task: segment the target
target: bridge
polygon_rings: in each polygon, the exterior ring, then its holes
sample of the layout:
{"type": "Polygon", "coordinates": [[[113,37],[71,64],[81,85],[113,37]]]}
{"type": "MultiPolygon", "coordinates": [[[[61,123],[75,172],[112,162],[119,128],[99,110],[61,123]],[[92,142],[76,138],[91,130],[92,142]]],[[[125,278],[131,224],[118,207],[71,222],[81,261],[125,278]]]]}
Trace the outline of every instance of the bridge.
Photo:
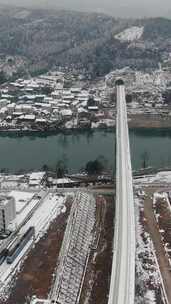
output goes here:
{"type": "MultiPolygon", "coordinates": [[[[111,278],[109,295],[108,304],[134,304],[135,274],[135,232],[134,209],[132,174],[130,151],[128,127],[125,92],[125,87],[122,80],[118,80],[116,83],[117,93],[117,110],[116,133],[116,202],[114,235],[113,246],[113,257],[111,278]]],[[[61,301],[58,302],[56,295],[56,289],[54,284],[54,288],[55,293],[53,297],[50,296],[50,300],[40,300],[35,297],[32,300],[31,304],[46,303],[48,304],[53,303],[62,303],[61,301]]],[[[70,302],[63,301],[63,303],[69,303],[70,302]]],[[[72,301],[72,303],[76,303],[76,301],[72,301]]],[[[69,290],[67,287],[66,292],[69,290]]],[[[71,283],[74,281],[68,281],[71,283]]]]}
{"type": "Polygon", "coordinates": [[[116,203],[114,236],[113,251],[113,261],[108,304],[134,304],[135,269],[135,233],[134,210],[132,174],[129,138],[126,106],[125,89],[124,82],[120,79],[116,81],[117,99],[117,107],[116,130],[116,203]]]}

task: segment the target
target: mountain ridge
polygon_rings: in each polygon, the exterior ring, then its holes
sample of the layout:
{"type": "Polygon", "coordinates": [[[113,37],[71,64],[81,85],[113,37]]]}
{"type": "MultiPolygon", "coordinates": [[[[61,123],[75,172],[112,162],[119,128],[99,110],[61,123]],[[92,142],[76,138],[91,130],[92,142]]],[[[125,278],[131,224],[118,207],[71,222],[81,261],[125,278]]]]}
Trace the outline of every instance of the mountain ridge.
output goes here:
{"type": "Polygon", "coordinates": [[[127,65],[133,68],[140,69],[150,67],[156,67],[162,59],[162,52],[168,51],[171,43],[171,20],[164,18],[149,18],[133,20],[131,19],[117,19],[104,14],[94,13],[90,13],[59,10],[55,11],[49,10],[45,10],[17,8],[5,8],[0,14],[0,52],[1,56],[19,56],[25,61],[24,66],[33,74],[48,70],[60,66],[78,70],[85,74],[89,74],[91,77],[102,76],[106,73],[115,68],[121,68],[127,65]],[[115,35],[133,26],[137,26],[144,27],[143,36],[137,41],[130,42],[126,41],[122,42],[115,38],[115,35]]]}

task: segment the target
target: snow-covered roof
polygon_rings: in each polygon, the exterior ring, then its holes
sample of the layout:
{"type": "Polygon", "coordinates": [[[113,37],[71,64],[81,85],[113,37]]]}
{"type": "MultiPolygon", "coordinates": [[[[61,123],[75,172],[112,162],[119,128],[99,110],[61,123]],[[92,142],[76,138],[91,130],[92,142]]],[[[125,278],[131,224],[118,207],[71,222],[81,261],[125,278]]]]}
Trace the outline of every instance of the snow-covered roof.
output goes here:
{"type": "Polygon", "coordinates": [[[81,88],[71,88],[71,92],[74,93],[80,93],[81,92],[81,88]]]}
{"type": "Polygon", "coordinates": [[[38,123],[43,123],[41,122],[45,123],[47,120],[43,118],[37,118],[36,121],[38,123]]]}
{"type": "Polygon", "coordinates": [[[91,110],[98,110],[98,106],[89,106],[88,109],[91,110]]]}
{"type": "Polygon", "coordinates": [[[65,110],[61,110],[61,115],[64,116],[72,116],[72,111],[69,109],[63,109],[65,110]]]}
{"type": "Polygon", "coordinates": [[[29,114],[31,115],[26,115],[25,114],[24,119],[29,120],[35,120],[35,115],[33,114],[29,114]]]}
{"type": "Polygon", "coordinates": [[[30,181],[32,180],[36,181],[34,180],[42,180],[45,174],[45,172],[34,172],[30,174],[30,181]]]}
{"type": "Polygon", "coordinates": [[[76,182],[69,178],[57,178],[59,179],[54,179],[52,180],[53,184],[58,184],[56,185],[61,184],[59,185],[65,184],[69,184],[74,183],[76,182]]]}
{"type": "Polygon", "coordinates": [[[78,113],[88,113],[88,111],[82,107],[78,108],[78,113]]]}
{"type": "Polygon", "coordinates": [[[0,113],[5,113],[7,111],[7,107],[4,107],[0,109],[0,113]]]}

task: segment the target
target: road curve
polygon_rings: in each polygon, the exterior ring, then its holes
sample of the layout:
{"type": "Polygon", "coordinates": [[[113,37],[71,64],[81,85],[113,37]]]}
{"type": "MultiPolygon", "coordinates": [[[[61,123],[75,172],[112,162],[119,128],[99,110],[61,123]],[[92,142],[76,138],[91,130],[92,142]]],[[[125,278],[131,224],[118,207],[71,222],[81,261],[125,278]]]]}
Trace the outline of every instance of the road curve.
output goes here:
{"type": "Polygon", "coordinates": [[[116,201],[115,224],[113,252],[113,258],[109,297],[108,304],[134,304],[135,268],[135,231],[134,208],[133,193],[132,174],[129,139],[126,105],[124,84],[122,82],[117,85],[117,110],[116,133],[116,201]]]}

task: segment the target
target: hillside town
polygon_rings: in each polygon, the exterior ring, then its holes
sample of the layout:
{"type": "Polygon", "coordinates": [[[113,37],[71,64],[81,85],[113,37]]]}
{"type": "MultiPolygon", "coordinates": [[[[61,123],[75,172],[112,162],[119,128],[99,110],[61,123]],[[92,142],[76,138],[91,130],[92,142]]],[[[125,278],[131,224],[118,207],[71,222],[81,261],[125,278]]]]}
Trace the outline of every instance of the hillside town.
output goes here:
{"type": "Polygon", "coordinates": [[[148,73],[135,71],[127,67],[120,70],[114,70],[105,77],[92,82],[87,82],[82,79],[82,75],[76,75],[69,72],[54,71],[40,76],[27,79],[21,79],[1,85],[0,92],[0,131],[16,132],[39,131],[54,131],[74,129],[114,128],[115,124],[115,118],[116,114],[115,107],[116,103],[115,88],[115,82],[117,78],[124,77],[127,89],[127,93],[128,115],[146,114],[158,116],[167,115],[167,118],[171,116],[170,104],[171,86],[171,72],[170,68],[164,69],[159,65],[159,69],[148,73]]]}

